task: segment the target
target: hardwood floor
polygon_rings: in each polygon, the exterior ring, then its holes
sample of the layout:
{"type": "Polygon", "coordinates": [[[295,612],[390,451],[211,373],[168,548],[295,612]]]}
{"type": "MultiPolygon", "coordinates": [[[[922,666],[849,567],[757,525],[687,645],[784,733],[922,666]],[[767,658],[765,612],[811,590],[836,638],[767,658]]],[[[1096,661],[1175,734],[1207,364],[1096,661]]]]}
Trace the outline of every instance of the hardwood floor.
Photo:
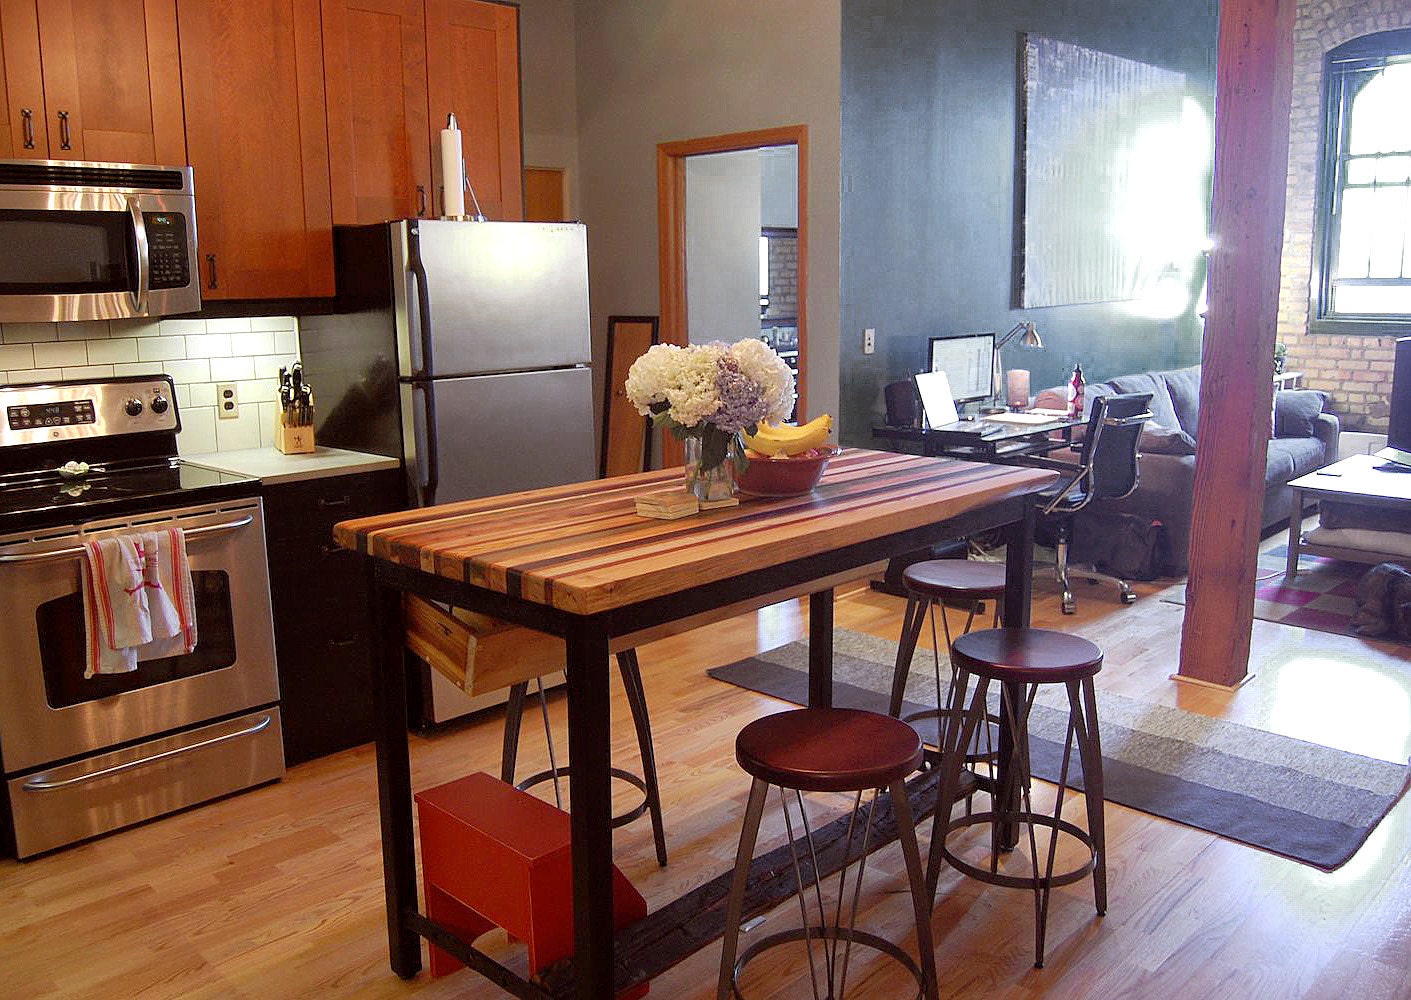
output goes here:
{"type": "MultiPolygon", "coordinates": [[[[402,983],[387,969],[374,767],[366,746],[298,767],[282,782],[27,863],[0,862],[0,974],[6,995],[20,997],[494,997],[499,992],[470,972],[402,983]]],[[[1049,919],[1047,965],[1033,969],[1032,896],[944,875],[935,911],[936,952],[944,997],[1411,997],[1411,807],[1403,799],[1348,866],[1328,874],[1120,806],[1108,804],[1110,909],[1097,919],[1088,882],[1056,890],[1049,919]]],[[[1035,620],[1092,637],[1108,651],[1099,687],[1390,760],[1411,754],[1411,649],[1255,622],[1253,681],[1233,693],[1173,684],[1183,609],[1154,599],[1159,586],[1145,586],[1135,607],[1118,607],[1110,589],[1078,583],[1078,616],[1063,619],[1052,588],[1036,587],[1035,620]]],[[[748,782],[733,761],[733,736],[748,720],[779,709],[779,702],[704,678],[703,669],[799,638],[807,629],[800,602],[792,601],[708,630],[667,639],[642,649],[641,663],[656,739],[671,865],[657,869],[645,819],[616,833],[616,858],[652,906],[731,866],[748,782]]],[[[502,715],[496,711],[453,730],[412,740],[413,781],[422,788],[479,768],[497,773],[502,715]]],[[[869,861],[861,922],[914,948],[899,849],[892,844],[869,861]]],[[[859,589],[838,600],[837,625],[892,638],[900,630],[901,601],[859,589]]],[[[761,958],[743,986],[752,998],[808,995],[802,952],[761,958]]],[[[653,997],[713,997],[718,948],[712,945],[652,983],[653,997]]],[[[904,978],[885,964],[854,957],[849,983],[861,997],[908,997],[904,978]]],[[[634,766],[634,740],[620,686],[614,685],[614,710],[621,716],[613,757],[634,766]]],[[[547,759],[532,713],[521,746],[521,768],[539,768],[547,759]]],[[[781,842],[782,824],[772,804],[761,833],[761,850],[781,842]]],[[[798,910],[793,900],[769,916],[765,929],[793,926],[798,910]]],[[[561,695],[550,702],[562,747],[565,706],[561,695]]]]}

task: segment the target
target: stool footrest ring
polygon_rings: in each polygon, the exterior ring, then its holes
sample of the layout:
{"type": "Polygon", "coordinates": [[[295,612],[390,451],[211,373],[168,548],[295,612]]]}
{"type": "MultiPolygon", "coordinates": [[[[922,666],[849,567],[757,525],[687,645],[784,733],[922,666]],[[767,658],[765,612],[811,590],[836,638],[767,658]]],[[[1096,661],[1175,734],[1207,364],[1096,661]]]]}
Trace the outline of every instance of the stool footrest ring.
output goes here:
{"type": "Polygon", "coordinates": [[[992,825],[997,821],[1044,826],[1071,836],[1088,849],[1089,855],[1085,863],[1068,871],[1040,877],[1008,875],[977,867],[954,854],[946,843],[942,848],[942,855],[951,866],[969,876],[985,883],[1013,888],[1042,889],[1073,884],[1084,879],[1094,870],[1096,862],[1096,849],[1089,833],[1071,822],[1039,814],[1012,814],[998,815],[992,811],[975,813],[952,820],[945,831],[945,836],[959,829],[981,825],[992,825]]]}
{"type": "Polygon", "coordinates": [[[915,960],[896,944],[869,932],[828,926],[814,926],[806,932],[804,928],[793,928],[769,935],[753,943],[742,952],[735,965],[731,981],[732,994],[735,1000],[745,1000],[739,989],[738,980],[746,965],[763,952],[783,944],[802,941],[808,937],[816,939],[846,941],[850,938],[853,945],[870,948],[891,958],[904,967],[918,983],[917,1000],[924,996],[923,975],[915,960]]]}
{"type": "MultiPolygon", "coordinates": [[[[611,819],[611,826],[615,828],[627,825],[645,814],[649,806],[649,796],[645,780],[634,773],[612,766],[609,770],[611,777],[626,782],[643,793],[643,801],[633,809],[611,819]]],[[[526,791],[539,784],[559,778],[571,778],[572,766],[564,766],[556,769],[547,769],[531,775],[517,783],[515,787],[521,791],[526,791]]]]}

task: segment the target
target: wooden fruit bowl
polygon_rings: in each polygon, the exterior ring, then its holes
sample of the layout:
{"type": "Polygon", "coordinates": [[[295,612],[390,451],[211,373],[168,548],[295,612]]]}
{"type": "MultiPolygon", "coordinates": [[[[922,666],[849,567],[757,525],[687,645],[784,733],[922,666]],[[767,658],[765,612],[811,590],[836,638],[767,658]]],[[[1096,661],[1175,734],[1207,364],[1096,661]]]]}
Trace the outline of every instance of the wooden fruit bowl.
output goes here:
{"type": "Polygon", "coordinates": [[[806,494],[816,486],[830,458],[840,451],[837,447],[829,446],[810,450],[799,455],[770,457],[748,450],[749,463],[745,471],[737,478],[741,493],[763,497],[786,497],[806,494]]]}

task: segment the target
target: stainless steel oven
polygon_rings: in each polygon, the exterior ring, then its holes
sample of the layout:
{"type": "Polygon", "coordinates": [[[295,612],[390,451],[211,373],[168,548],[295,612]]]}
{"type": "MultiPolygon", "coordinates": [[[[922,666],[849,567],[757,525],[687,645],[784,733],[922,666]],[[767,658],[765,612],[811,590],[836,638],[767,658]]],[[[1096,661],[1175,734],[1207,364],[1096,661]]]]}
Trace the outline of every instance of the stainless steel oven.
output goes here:
{"type": "Polygon", "coordinates": [[[0,694],[0,744],[17,853],[20,858],[277,777],[284,773],[277,684],[261,501],[250,497],[87,522],[82,528],[39,529],[0,537],[0,694]],[[80,556],[84,539],[165,524],[178,524],[186,533],[200,639],[193,653],[141,662],[135,672],[86,678],[80,556]]]}
{"type": "Polygon", "coordinates": [[[196,221],[191,168],[60,161],[0,160],[0,322],[115,319],[192,312],[201,308],[196,251],[196,221]]]}

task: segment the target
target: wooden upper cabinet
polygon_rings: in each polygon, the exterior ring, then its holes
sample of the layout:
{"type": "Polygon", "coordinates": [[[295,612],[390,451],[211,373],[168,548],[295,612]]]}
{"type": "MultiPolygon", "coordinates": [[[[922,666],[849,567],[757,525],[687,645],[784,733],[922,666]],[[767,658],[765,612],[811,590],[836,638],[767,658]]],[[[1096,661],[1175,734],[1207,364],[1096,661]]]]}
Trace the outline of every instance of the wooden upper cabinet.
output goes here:
{"type": "Polygon", "coordinates": [[[3,55],[5,110],[0,126],[0,157],[43,159],[49,157],[37,13],[34,0],[0,0],[0,51],[3,55]]]}
{"type": "MultiPolygon", "coordinates": [[[[441,185],[457,181],[440,177],[439,134],[450,112],[455,112],[461,129],[468,177],[484,214],[491,220],[522,220],[522,162],[518,57],[518,7],[475,0],[426,0],[427,67],[432,141],[432,164],[437,193],[436,214],[443,208],[441,185]]],[[[467,212],[473,212],[473,203],[467,194],[467,212]]]]}
{"type": "Polygon", "coordinates": [[[177,0],[181,78],[184,93],[187,147],[195,182],[202,295],[208,300],[316,297],[333,294],[331,199],[319,0],[262,0],[256,14],[249,0],[177,0]]]}
{"type": "Polygon", "coordinates": [[[41,0],[37,10],[49,158],[173,165],[186,164],[175,0],[41,0]]]}
{"type": "Polygon", "coordinates": [[[428,112],[425,20],[422,0],[323,0],[323,34],[334,223],[339,224],[367,224],[434,213],[428,112]]]}

